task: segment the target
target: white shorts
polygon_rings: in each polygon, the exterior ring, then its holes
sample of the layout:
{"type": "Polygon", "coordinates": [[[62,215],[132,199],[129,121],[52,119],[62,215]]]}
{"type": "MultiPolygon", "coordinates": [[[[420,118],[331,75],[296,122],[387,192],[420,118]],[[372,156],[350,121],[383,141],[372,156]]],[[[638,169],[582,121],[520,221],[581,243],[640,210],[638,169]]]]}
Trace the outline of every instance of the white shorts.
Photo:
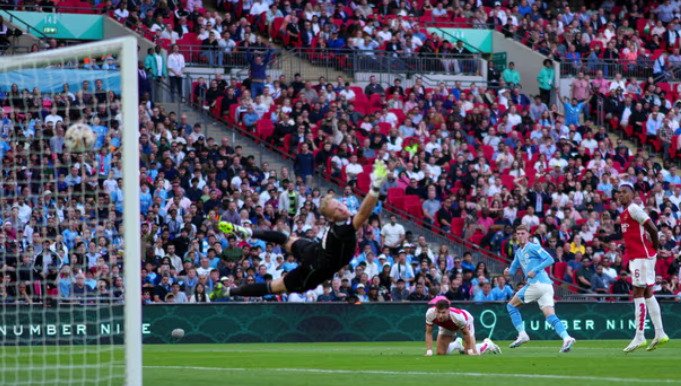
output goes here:
{"type": "MultiPolygon", "coordinates": [[[[468,314],[467,327],[470,333],[473,337],[475,337],[475,333],[474,320],[473,316],[469,313],[468,314]]],[[[443,336],[448,336],[452,337],[456,336],[457,332],[458,331],[454,331],[441,327],[437,327],[439,328],[438,333],[438,337],[442,335],[443,336]]]]}
{"type": "Polygon", "coordinates": [[[553,285],[544,283],[537,283],[528,285],[522,288],[516,296],[525,303],[537,302],[540,308],[547,307],[552,307],[555,305],[554,298],[554,290],[553,285]]]}
{"type": "Polygon", "coordinates": [[[629,262],[629,267],[632,277],[632,285],[636,287],[645,287],[655,285],[655,271],[656,257],[652,258],[640,259],[634,259],[629,262]]]}

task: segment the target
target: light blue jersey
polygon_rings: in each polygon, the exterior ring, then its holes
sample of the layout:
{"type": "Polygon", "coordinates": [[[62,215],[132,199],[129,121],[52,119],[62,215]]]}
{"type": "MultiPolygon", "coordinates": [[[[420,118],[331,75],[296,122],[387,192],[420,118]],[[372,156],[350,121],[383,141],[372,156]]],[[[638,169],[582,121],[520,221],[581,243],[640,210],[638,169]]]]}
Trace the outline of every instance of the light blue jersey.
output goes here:
{"type": "Polygon", "coordinates": [[[551,266],[554,262],[554,258],[538,244],[530,242],[528,242],[524,248],[518,248],[515,252],[515,256],[510,268],[511,274],[514,274],[518,268],[521,268],[527,280],[528,285],[540,283],[553,285],[553,281],[549,277],[544,268],[551,266]],[[532,278],[528,278],[527,276],[530,271],[534,271],[536,275],[532,278]]]}
{"type": "MultiPolygon", "coordinates": [[[[553,311],[554,304],[554,296],[553,283],[544,269],[555,263],[553,257],[538,244],[529,242],[522,248],[515,250],[515,255],[509,271],[514,274],[519,267],[523,270],[527,283],[515,296],[524,304],[536,302],[545,313],[549,311],[545,321],[553,327],[555,331],[563,340],[563,346],[560,352],[570,351],[575,341],[568,334],[565,327],[553,311]],[[529,272],[534,272],[534,277],[528,278],[529,272]]],[[[506,307],[512,322],[519,334],[518,339],[511,344],[510,348],[517,347],[528,340],[520,310],[510,301],[506,307]]]]}

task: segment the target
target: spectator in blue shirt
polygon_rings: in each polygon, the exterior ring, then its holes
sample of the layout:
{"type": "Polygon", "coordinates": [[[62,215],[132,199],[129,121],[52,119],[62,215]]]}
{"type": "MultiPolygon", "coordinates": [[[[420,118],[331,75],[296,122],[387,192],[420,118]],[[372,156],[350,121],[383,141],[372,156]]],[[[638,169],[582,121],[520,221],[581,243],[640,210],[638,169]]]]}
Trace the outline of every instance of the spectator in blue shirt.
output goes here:
{"type": "Polygon", "coordinates": [[[606,197],[611,197],[612,195],[613,186],[611,182],[610,181],[610,174],[608,173],[604,173],[602,177],[601,182],[598,184],[596,189],[604,192],[606,197]]]}
{"type": "Polygon", "coordinates": [[[243,114],[242,121],[248,130],[253,131],[257,122],[259,118],[259,116],[254,110],[253,105],[249,105],[247,110],[245,114],[244,115],[243,114]]]}
{"type": "Polygon", "coordinates": [[[655,106],[652,113],[650,114],[646,123],[646,132],[649,137],[656,137],[658,132],[661,127],[663,123],[663,115],[658,112],[659,108],[655,106]]]}
{"type": "Polygon", "coordinates": [[[518,7],[518,13],[524,18],[527,14],[531,14],[532,12],[532,8],[530,4],[529,4],[527,0],[522,0],[518,7]]]}
{"type": "Polygon", "coordinates": [[[467,270],[473,272],[474,272],[476,267],[475,266],[472,261],[472,254],[469,252],[465,252],[463,256],[463,259],[461,263],[461,267],[463,270],[467,270]]]}
{"type": "Polygon", "coordinates": [[[140,210],[145,216],[148,212],[148,210],[151,206],[153,202],[153,199],[151,194],[149,190],[149,186],[146,184],[142,184],[140,188],[140,210]]]}
{"type": "Polygon", "coordinates": [[[352,193],[352,188],[347,185],[344,191],[344,196],[340,197],[339,200],[341,203],[346,205],[350,213],[354,215],[358,212],[359,208],[359,201],[352,193]]]}
{"type": "Polygon", "coordinates": [[[572,98],[571,103],[567,97],[563,97],[562,99],[565,112],[565,125],[567,126],[574,125],[579,126],[580,117],[584,109],[584,106],[590,102],[591,97],[590,97],[584,101],[580,102],[575,98],[572,98]]]}
{"type": "Polygon", "coordinates": [[[494,301],[503,301],[505,302],[511,299],[513,295],[513,289],[508,285],[504,276],[499,276],[495,278],[496,286],[492,290],[491,294],[494,301]]]}
{"type": "Polygon", "coordinates": [[[264,88],[267,77],[267,67],[271,59],[272,50],[267,50],[264,57],[258,54],[254,55],[249,51],[246,55],[246,59],[250,65],[249,69],[251,85],[251,96],[254,98],[262,93],[264,88]]]}
{"type": "Polygon", "coordinates": [[[338,36],[338,32],[336,31],[332,31],[331,33],[331,37],[328,39],[327,44],[328,48],[335,50],[340,50],[344,48],[346,43],[344,38],[338,36]]]}
{"type": "Polygon", "coordinates": [[[313,154],[310,152],[308,143],[303,143],[301,146],[301,151],[296,156],[294,163],[294,170],[297,176],[303,177],[303,181],[307,181],[307,176],[312,176],[314,169],[314,159],[313,154]]]}
{"type": "Polygon", "coordinates": [[[492,291],[491,284],[487,281],[480,284],[480,290],[476,291],[473,299],[475,302],[487,302],[494,301],[494,297],[492,291]]]}

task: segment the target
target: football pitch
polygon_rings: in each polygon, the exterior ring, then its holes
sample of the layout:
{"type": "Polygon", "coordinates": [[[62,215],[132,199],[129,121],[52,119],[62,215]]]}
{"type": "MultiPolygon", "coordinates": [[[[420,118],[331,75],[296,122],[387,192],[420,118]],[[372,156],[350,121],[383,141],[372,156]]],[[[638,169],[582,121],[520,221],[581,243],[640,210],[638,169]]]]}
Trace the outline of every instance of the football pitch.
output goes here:
{"type": "MultiPolygon", "coordinates": [[[[560,341],[533,341],[520,348],[508,350],[506,341],[497,342],[503,349],[503,354],[474,357],[461,356],[423,357],[424,349],[422,342],[253,344],[184,344],[144,345],[144,385],[184,386],[191,385],[254,385],[299,386],[303,385],[354,386],[360,383],[373,386],[432,384],[548,385],[650,385],[681,384],[681,370],[678,363],[681,353],[681,342],[672,341],[667,345],[653,352],[639,351],[626,355],[621,350],[628,341],[578,341],[573,352],[559,355],[560,341]]],[[[80,379],[77,384],[110,384],[102,381],[112,369],[118,377],[123,375],[120,349],[99,355],[103,363],[113,357],[120,362],[111,368],[105,362],[99,366],[93,365],[92,354],[87,354],[88,359],[83,358],[77,347],[46,351],[41,356],[36,348],[32,349],[32,361],[28,361],[27,347],[17,349],[9,348],[4,355],[15,350],[17,355],[9,359],[5,357],[5,364],[18,364],[17,368],[5,367],[1,372],[3,384],[66,384],[66,379],[80,379]],[[90,366],[86,369],[73,369],[70,365],[78,366],[79,360],[86,360],[90,366]],[[47,369],[37,373],[42,361],[47,369]],[[21,371],[22,363],[28,365],[21,371]]]]}

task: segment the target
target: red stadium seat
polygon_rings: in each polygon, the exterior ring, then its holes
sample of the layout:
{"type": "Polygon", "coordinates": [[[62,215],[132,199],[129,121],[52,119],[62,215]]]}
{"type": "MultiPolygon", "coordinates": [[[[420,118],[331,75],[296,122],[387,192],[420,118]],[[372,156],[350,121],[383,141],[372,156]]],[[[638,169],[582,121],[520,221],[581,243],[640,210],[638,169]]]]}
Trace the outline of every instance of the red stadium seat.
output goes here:
{"type": "Polygon", "coordinates": [[[559,261],[561,262],[556,262],[553,266],[553,270],[554,282],[556,285],[560,285],[564,279],[566,271],[567,271],[567,263],[565,262],[559,261]]]}
{"type": "Polygon", "coordinates": [[[483,155],[487,161],[491,163],[493,159],[493,157],[495,150],[492,146],[484,145],[482,145],[481,148],[483,155]]]}
{"type": "Polygon", "coordinates": [[[274,132],[274,126],[273,122],[269,119],[259,119],[256,125],[256,134],[259,138],[266,139],[270,138],[274,132]]]}
{"type": "Polygon", "coordinates": [[[370,175],[367,173],[360,173],[357,177],[357,188],[362,194],[366,194],[369,190],[370,184],[371,183],[370,179],[370,175]]]}
{"type": "Polygon", "coordinates": [[[464,237],[463,236],[463,232],[465,223],[464,219],[459,217],[454,217],[456,218],[452,218],[451,224],[451,228],[450,233],[454,236],[458,238],[464,237]]]}
{"type": "Polygon", "coordinates": [[[387,192],[387,198],[386,200],[388,204],[393,204],[394,206],[394,200],[398,197],[404,197],[405,193],[404,189],[396,187],[392,188],[389,188],[387,192]]]}
{"type": "Polygon", "coordinates": [[[215,103],[211,110],[211,114],[217,119],[221,119],[221,112],[223,96],[220,96],[216,98],[215,103]]]}
{"type": "Polygon", "coordinates": [[[503,186],[507,188],[511,192],[514,188],[514,183],[515,177],[512,176],[508,174],[503,174],[502,176],[501,174],[501,179],[503,186]]]}

